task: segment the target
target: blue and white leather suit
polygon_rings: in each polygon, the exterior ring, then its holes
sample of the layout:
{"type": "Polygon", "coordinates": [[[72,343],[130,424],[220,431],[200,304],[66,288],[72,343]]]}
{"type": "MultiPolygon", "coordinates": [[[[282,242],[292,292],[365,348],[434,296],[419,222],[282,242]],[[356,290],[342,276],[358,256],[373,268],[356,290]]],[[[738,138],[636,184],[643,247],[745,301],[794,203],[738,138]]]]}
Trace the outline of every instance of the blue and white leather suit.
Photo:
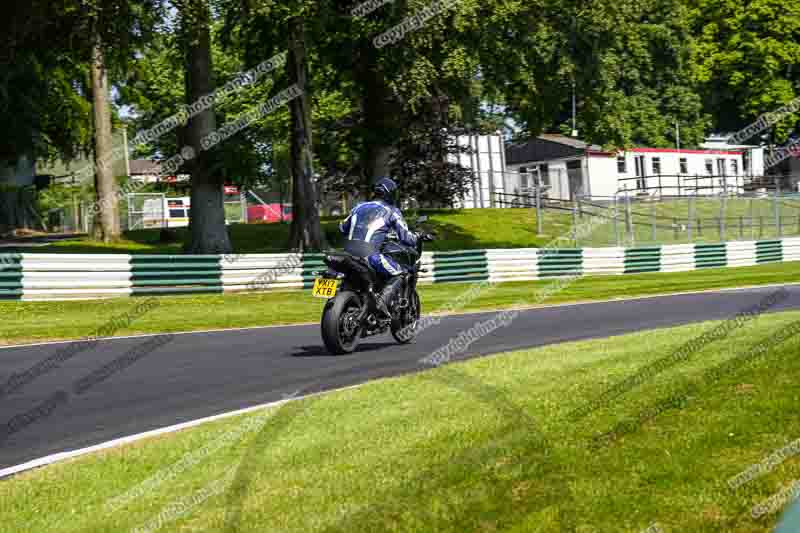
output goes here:
{"type": "MultiPolygon", "coordinates": [[[[340,224],[340,231],[350,240],[364,241],[373,245],[376,250],[380,250],[384,240],[389,232],[394,230],[402,243],[408,246],[416,246],[417,236],[409,230],[399,209],[381,200],[376,200],[359,204],[351,212],[347,219],[340,224]]],[[[368,256],[368,261],[371,267],[385,278],[390,278],[404,273],[405,269],[390,257],[380,253],[368,256]]]]}

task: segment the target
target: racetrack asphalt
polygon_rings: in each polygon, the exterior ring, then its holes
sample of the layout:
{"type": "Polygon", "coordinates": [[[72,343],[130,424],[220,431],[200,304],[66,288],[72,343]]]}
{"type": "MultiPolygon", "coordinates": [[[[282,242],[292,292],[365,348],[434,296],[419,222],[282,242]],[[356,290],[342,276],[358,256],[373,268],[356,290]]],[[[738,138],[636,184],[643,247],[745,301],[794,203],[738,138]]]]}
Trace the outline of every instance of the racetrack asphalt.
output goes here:
{"type": "MultiPolygon", "coordinates": [[[[365,339],[356,353],[345,356],[329,356],[322,345],[318,324],[179,334],[151,352],[129,352],[154,338],[149,336],[101,340],[26,384],[0,396],[0,469],[55,453],[87,447],[107,441],[281,399],[299,390],[308,394],[430,368],[419,361],[480,321],[490,319],[497,311],[441,317],[441,322],[424,330],[413,344],[400,346],[388,335],[365,339]],[[99,378],[78,393],[73,384],[93,373],[99,378]],[[116,368],[114,372],[96,373],[103,368],[116,368]]],[[[767,287],[655,297],[620,301],[567,305],[521,311],[515,320],[471,344],[459,359],[583,339],[602,338],[627,333],[731,317],[756,305],[780,288],[767,287]]],[[[67,343],[0,348],[0,386],[66,347],[67,343]]],[[[787,286],[788,296],[767,312],[800,309],[800,286],[787,286]]]]}

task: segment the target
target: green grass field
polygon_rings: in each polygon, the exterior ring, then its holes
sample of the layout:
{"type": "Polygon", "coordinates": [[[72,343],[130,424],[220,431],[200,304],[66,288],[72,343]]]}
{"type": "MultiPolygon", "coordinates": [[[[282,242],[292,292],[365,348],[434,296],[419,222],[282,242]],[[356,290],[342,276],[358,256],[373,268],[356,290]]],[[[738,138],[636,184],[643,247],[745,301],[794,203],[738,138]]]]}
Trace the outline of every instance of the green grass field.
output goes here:
{"type": "MultiPolygon", "coordinates": [[[[686,228],[689,210],[688,200],[676,200],[656,204],[636,203],[632,206],[633,239],[626,234],[625,211],[624,203],[619,205],[619,218],[616,225],[611,220],[590,214],[609,216],[609,211],[588,206],[584,215],[577,218],[579,224],[586,225],[592,220],[592,229],[577,242],[570,238],[574,215],[567,210],[543,210],[542,233],[537,235],[536,210],[526,208],[504,209],[430,209],[407,213],[410,223],[421,213],[431,217],[424,227],[437,232],[439,238],[425,248],[434,251],[473,249],[544,247],[558,238],[558,246],[563,248],[596,246],[637,245],[658,243],[671,244],[690,242],[686,228]],[[657,228],[653,237],[652,223],[655,219],[657,228]]],[[[727,199],[725,214],[727,221],[724,233],[720,233],[720,200],[697,199],[694,206],[695,226],[691,242],[718,242],[725,240],[771,239],[777,237],[773,203],[767,199],[747,200],[743,199],[727,199]],[[753,224],[749,223],[752,209],[753,224]]],[[[159,230],[142,230],[127,232],[119,242],[107,245],[84,238],[70,239],[39,248],[10,248],[3,251],[24,251],[42,253],[180,253],[186,230],[180,227],[177,231],[178,242],[159,243],[159,230]]],[[[268,224],[230,224],[229,231],[235,253],[274,253],[287,251],[289,223],[268,224]]],[[[783,221],[782,233],[783,237],[800,235],[800,200],[785,200],[781,205],[783,221]]],[[[335,248],[342,243],[337,227],[340,218],[326,217],[321,221],[328,245],[335,248]]]]}
{"type": "MultiPolygon", "coordinates": [[[[569,232],[572,219],[560,214],[553,217],[547,217],[543,235],[536,236],[536,210],[524,209],[468,209],[464,210],[427,210],[407,214],[410,224],[419,213],[431,217],[424,227],[438,232],[438,240],[425,247],[429,250],[451,250],[485,248],[511,248],[543,246],[555,238],[569,232]]],[[[159,230],[138,230],[125,233],[123,239],[116,243],[106,245],[83,238],[64,240],[44,247],[9,249],[3,251],[24,251],[40,253],[181,253],[182,242],[185,237],[185,228],[177,228],[177,235],[180,242],[166,243],[159,242],[159,230]]],[[[228,227],[235,253],[274,253],[287,251],[289,223],[267,224],[233,224],[228,227]]],[[[337,227],[342,218],[325,217],[321,222],[329,246],[336,247],[343,241],[337,227]]]]}
{"type": "Polygon", "coordinates": [[[593,448],[593,437],[655,402],[702,379],[708,368],[729,360],[800,320],[800,312],[764,316],[703,348],[687,362],[666,371],[576,424],[566,419],[568,413],[634,372],[714,326],[710,323],[644,332],[601,340],[575,342],[463,362],[399,378],[379,380],[360,387],[293,402],[266,412],[243,415],[32,471],[0,483],[1,531],[118,531],[159,526],[161,531],[351,532],[575,531],[580,532],[638,532],[656,523],[665,531],[750,533],[770,530],[778,514],[752,519],[750,510],[800,476],[800,457],[791,457],[760,477],[733,491],[725,482],[800,436],[798,338],[791,339],[715,382],[700,386],[686,403],[661,414],[616,441],[593,448]]]}
{"type": "MultiPolygon", "coordinates": [[[[552,280],[495,284],[481,291],[478,297],[468,302],[461,310],[496,309],[526,304],[532,305],[599,300],[731,287],[800,282],[800,263],[792,262],[748,267],[702,270],[683,273],[659,273],[618,276],[604,276],[580,278],[545,301],[540,301],[537,291],[551,285],[552,280]]],[[[276,291],[259,293],[238,293],[157,297],[159,305],[132,322],[130,326],[114,333],[120,335],[317,322],[321,316],[323,301],[310,296],[310,291],[276,291]]],[[[34,302],[0,301],[0,313],[4,317],[0,325],[0,344],[15,344],[35,341],[83,338],[91,335],[107,321],[134,308],[142,300],[126,298],[101,300],[34,302]]],[[[434,313],[447,309],[449,304],[474,286],[466,283],[429,285],[420,287],[423,313],[434,313]]]]}

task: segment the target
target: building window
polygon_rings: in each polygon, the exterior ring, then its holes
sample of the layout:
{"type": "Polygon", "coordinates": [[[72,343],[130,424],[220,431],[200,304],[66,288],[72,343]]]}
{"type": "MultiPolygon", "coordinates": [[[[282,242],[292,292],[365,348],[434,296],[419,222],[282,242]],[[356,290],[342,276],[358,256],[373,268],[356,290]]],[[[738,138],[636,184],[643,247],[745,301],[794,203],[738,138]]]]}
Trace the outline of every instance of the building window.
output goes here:
{"type": "Polygon", "coordinates": [[[520,186],[523,190],[527,188],[528,186],[528,168],[526,167],[520,167],[519,171],[520,177],[520,186]]]}
{"type": "Polygon", "coordinates": [[[718,175],[721,176],[725,176],[727,175],[727,171],[726,160],[722,158],[718,158],[717,161],[717,167],[718,175]]]}
{"type": "Polygon", "coordinates": [[[746,151],[743,156],[743,169],[746,175],[749,172],[750,168],[750,161],[751,153],[750,151],[746,151]]]}
{"type": "Polygon", "coordinates": [[[688,159],[686,158],[680,158],[680,173],[683,174],[688,174],[688,159]]]}
{"type": "Polygon", "coordinates": [[[617,161],[618,171],[619,174],[626,174],[627,172],[627,168],[626,157],[623,155],[617,157],[617,161]]]}
{"type": "Polygon", "coordinates": [[[652,170],[654,175],[660,175],[661,173],[661,163],[660,158],[653,158],[652,161],[652,170]]]}
{"type": "Polygon", "coordinates": [[[545,163],[546,164],[539,164],[539,168],[541,180],[541,185],[544,187],[550,185],[549,172],[549,165],[545,163]]]}
{"type": "Polygon", "coordinates": [[[705,167],[707,175],[712,176],[713,176],[714,172],[714,164],[712,159],[706,159],[705,162],[705,167]]]}
{"type": "Polygon", "coordinates": [[[731,160],[731,172],[733,176],[738,176],[739,174],[739,169],[738,160],[733,159],[735,160],[731,160]]]}
{"type": "Polygon", "coordinates": [[[637,188],[641,190],[646,189],[645,169],[645,156],[635,156],[634,160],[635,164],[635,171],[637,188]]]}

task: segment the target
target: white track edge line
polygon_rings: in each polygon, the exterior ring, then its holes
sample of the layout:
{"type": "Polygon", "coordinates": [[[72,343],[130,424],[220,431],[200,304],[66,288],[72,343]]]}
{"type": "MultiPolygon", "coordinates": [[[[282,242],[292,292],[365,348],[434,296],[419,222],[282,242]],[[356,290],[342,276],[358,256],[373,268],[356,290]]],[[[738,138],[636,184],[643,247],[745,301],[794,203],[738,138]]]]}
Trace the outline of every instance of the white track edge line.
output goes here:
{"type": "MultiPolygon", "coordinates": [[[[592,305],[596,304],[613,303],[676,296],[728,292],[734,292],[765,288],[788,287],[800,287],[800,282],[721,288],[679,292],[614,298],[602,300],[593,300],[552,304],[532,305],[517,307],[499,307],[494,309],[447,313],[433,313],[423,316],[439,316],[443,317],[493,314],[505,310],[531,310],[592,305]]],[[[318,325],[318,322],[303,322],[290,324],[276,324],[272,325],[187,331],[151,333],[97,338],[96,341],[105,341],[143,338],[167,335],[185,335],[244,331],[277,328],[300,327],[312,325],[318,325]]],[[[5,345],[0,345],[0,350],[74,343],[88,341],[87,337],[66,340],[54,341],[45,341],[37,343],[5,345]]]]}
{"type": "Polygon", "coordinates": [[[129,444],[148,438],[172,433],[204,424],[210,422],[277,406],[290,402],[360,387],[370,382],[365,382],[359,384],[328,390],[257,405],[189,421],[107,441],[102,443],[82,448],[60,452],[43,457],[31,460],[21,464],[0,469],[0,479],[36,468],[46,466],[69,459],[78,457],[92,453],[129,444]]]}

